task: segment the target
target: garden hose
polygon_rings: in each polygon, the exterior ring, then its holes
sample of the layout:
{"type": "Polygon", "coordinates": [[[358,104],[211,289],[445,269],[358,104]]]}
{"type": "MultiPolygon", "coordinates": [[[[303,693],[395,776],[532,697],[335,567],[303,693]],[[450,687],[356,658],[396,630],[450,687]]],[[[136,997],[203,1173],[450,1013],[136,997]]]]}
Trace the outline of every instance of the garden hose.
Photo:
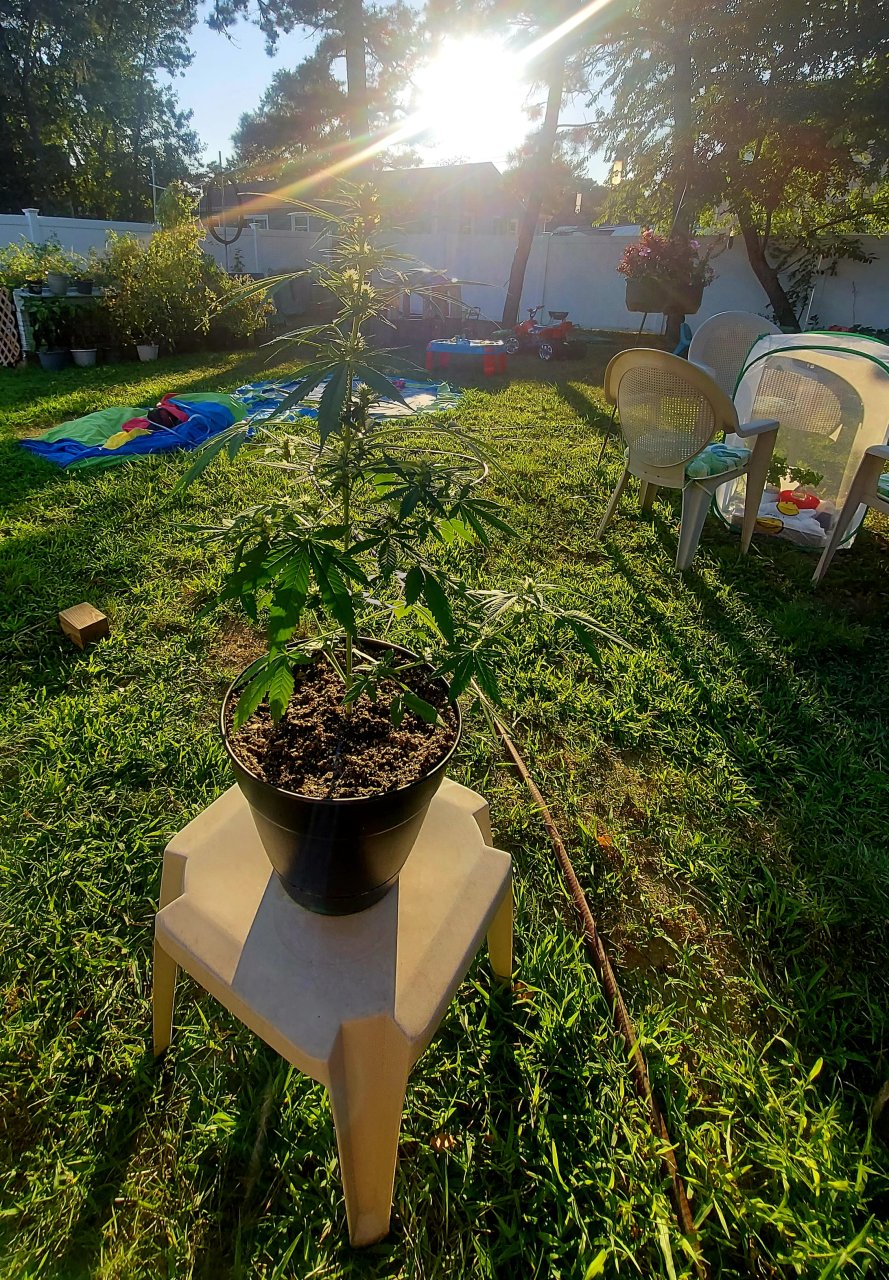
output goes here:
{"type": "Polygon", "coordinates": [[[527,786],[541,817],[571,895],[593,965],[612,1010],[616,1028],[625,1044],[637,1093],[647,1107],[651,1129],[661,1146],[661,1157],[670,1180],[673,1201],[679,1227],[694,1251],[695,1267],[699,1280],[710,1280],[710,1269],[702,1252],[684,1182],[663,1113],[654,1093],[645,1058],[639,1046],[637,1034],[619,988],[616,976],[585,895],[578,880],[565,844],[550,811],[527,766],[506,728],[487,701],[483,699],[486,712],[500,734],[508,754],[527,786]]]}

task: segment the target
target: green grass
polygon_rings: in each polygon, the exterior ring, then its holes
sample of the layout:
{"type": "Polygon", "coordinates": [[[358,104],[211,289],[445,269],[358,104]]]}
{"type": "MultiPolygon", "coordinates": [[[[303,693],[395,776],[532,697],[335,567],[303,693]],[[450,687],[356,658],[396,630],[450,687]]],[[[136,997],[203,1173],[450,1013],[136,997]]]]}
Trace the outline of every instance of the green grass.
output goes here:
{"type": "MultiPolygon", "coordinates": [[[[497,840],[517,862],[517,974],[512,992],[498,992],[480,958],[410,1082],[390,1238],[364,1253],[348,1248],[331,1121],[322,1088],[296,1074],[187,980],[181,985],[175,1046],[160,1067],[149,1056],[150,939],[164,842],[230,782],[213,718],[225,681],[256,652],[256,635],[234,615],[198,615],[222,567],[184,527],[261,496],[272,477],[244,464],[214,467],[184,502],[170,499],[185,459],[150,458],[100,473],[63,474],[23,453],[13,439],[105,403],[147,401],[178,387],[231,389],[259,368],[258,357],[230,355],[63,373],[0,372],[4,440],[0,445],[0,580],[3,584],[0,738],[3,1023],[0,1029],[0,1274],[5,1277],[240,1277],[489,1278],[682,1277],[691,1273],[652,1139],[593,974],[579,945],[540,822],[480,722],[470,719],[456,774],[490,797],[497,840]],[[87,599],[111,616],[111,638],[80,654],[57,631],[57,609],[87,599]]],[[[889,1274],[889,1158],[869,1129],[869,1101],[886,1076],[887,960],[887,542],[867,531],[813,593],[811,556],[771,542],[742,560],[736,539],[709,521],[692,572],[673,571],[679,497],[668,494],[645,519],[629,499],[602,545],[590,542],[620,461],[613,441],[596,467],[605,427],[600,362],[547,369],[521,361],[512,380],[470,387],[458,416],[497,452],[506,470],[496,481],[519,538],[476,558],[480,576],[502,585],[529,571],[588,593],[591,612],[628,636],[634,653],[606,652],[598,670],[578,656],[552,663],[545,629],[517,636],[502,681],[519,742],[557,815],[611,950],[675,1138],[713,1276],[760,1280],[889,1274]]]]}

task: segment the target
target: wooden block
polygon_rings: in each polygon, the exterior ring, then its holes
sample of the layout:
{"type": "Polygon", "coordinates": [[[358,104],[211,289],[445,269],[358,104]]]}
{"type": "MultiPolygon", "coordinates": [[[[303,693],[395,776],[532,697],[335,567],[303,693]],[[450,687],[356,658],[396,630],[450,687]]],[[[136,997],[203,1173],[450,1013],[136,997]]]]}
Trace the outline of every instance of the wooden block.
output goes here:
{"type": "Polygon", "coordinates": [[[63,631],[76,645],[82,649],[92,642],[109,634],[109,622],[106,616],[89,603],[84,602],[59,612],[59,622],[63,631]]]}

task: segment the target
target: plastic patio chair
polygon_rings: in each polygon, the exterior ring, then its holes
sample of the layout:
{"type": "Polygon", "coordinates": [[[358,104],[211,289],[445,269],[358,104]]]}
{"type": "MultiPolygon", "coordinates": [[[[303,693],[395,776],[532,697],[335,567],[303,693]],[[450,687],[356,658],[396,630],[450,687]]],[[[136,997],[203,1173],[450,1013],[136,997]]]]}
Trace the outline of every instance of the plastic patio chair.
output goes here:
{"type": "Polygon", "coordinates": [[[889,445],[876,445],[867,448],[851,484],[845,501],[813,575],[813,582],[817,585],[823,578],[850,525],[858,513],[861,506],[870,507],[889,517],[889,483],[880,484],[883,467],[889,460],[889,445]]]}
{"type": "Polygon", "coordinates": [[[681,527],[675,567],[686,570],[693,560],[713,494],[725,482],[746,474],[748,499],[742,529],[742,551],[748,550],[779,424],[771,419],[740,424],[732,401],[706,373],[681,358],[653,349],[626,350],[612,359],[606,371],[604,389],[609,401],[617,405],[621,430],[626,442],[625,466],[595,537],[601,537],[616,509],[630,474],[641,480],[640,509],[649,511],[659,486],[683,491],[681,527]],[[722,430],[752,441],[752,448],[738,451],[747,455],[724,461],[711,451],[715,435],[722,430]],[[723,469],[691,480],[685,472],[689,462],[700,457],[706,463],[723,461],[723,469]]]}
{"type": "Polygon", "coordinates": [[[775,325],[755,314],[737,311],[719,313],[704,321],[693,335],[688,352],[688,360],[710,371],[715,381],[730,398],[734,396],[739,377],[750,349],[760,336],[781,332],[775,325]]]}
{"type": "MultiPolygon", "coordinates": [[[[757,341],[749,353],[733,400],[740,418],[772,417],[781,423],[776,449],[785,466],[779,482],[763,494],[759,517],[784,526],[772,535],[823,552],[832,540],[841,511],[847,510],[838,546],[850,546],[866,509],[861,500],[848,511],[846,504],[868,450],[889,443],[889,346],[867,335],[834,332],[768,335],[757,341]],[[810,494],[817,500],[790,514],[781,496],[800,487],[792,474],[794,468],[813,473],[808,483],[799,480],[805,496],[810,494]]],[[[746,504],[744,477],[727,484],[717,495],[717,508],[727,523],[738,524],[746,504]]]]}

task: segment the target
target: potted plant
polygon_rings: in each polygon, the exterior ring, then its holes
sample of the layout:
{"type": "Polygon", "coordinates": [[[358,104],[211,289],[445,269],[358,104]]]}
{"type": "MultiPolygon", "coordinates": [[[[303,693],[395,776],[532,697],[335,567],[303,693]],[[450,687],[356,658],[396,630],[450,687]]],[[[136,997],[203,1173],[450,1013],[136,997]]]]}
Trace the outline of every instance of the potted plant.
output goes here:
{"type": "Polygon", "coordinates": [[[70,281],[69,266],[61,257],[57,261],[52,263],[47,271],[46,282],[51,293],[57,296],[67,296],[70,281]]]}
{"type": "Polygon", "coordinates": [[[679,236],[664,237],[646,228],[637,243],[627,245],[617,270],[626,280],[626,305],[628,310],[638,312],[673,312],[694,315],[700,308],[704,287],[712,281],[715,273],[709,263],[709,252],[702,256],[699,241],[679,236]]]}
{"type": "MultiPolygon", "coordinates": [[[[288,894],[312,910],[339,915],[363,909],[380,899],[395,882],[461,736],[460,696],[468,691],[497,700],[496,664],[519,620],[533,613],[592,654],[603,629],[584,613],[563,606],[556,588],[525,581],[508,590],[489,589],[457,576],[447,561],[463,544],[499,541],[512,533],[497,503],[484,488],[489,467],[476,441],[440,419],[373,416],[377,396],[406,404],[388,375],[386,354],[368,349],[365,331],[405,290],[404,256],[375,242],[379,219],[374,193],[362,186],[341,197],[339,213],[326,213],[335,246],[324,263],[314,264],[318,282],[337,303],[336,320],[282,337],[314,346],[317,354],[274,417],[250,428],[237,424],[207,444],[182,482],[188,484],[224,449],[230,458],[245,445],[281,472],[281,494],[206,534],[232,552],[232,566],[218,599],[238,601],[254,621],[267,609],[267,653],[234,679],[221,704],[220,727],[226,751],[268,855],[288,894]],[[323,385],[315,421],[299,416],[297,429],[287,421],[288,410],[323,385]],[[424,637],[408,647],[388,639],[391,627],[414,627],[424,637]]],[[[242,299],[265,288],[252,283],[239,292],[242,299]]]]}
{"type": "Polygon", "coordinates": [[[94,287],[94,281],[97,267],[95,251],[92,250],[89,257],[76,256],[72,258],[70,277],[76,292],[81,295],[88,296],[92,295],[94,287]]]}
{"type": "Polygon", "coordinates": [[[52,299],[46,299],[28,304],[27,314],[31,324],[34,341],[41,367],[47,371],[59,371],[70,362],[70,339],[72,320],[72,308],[66,301],[52,299]]]}
{"type": "Polygon", "coordinates": [[[103,341],[106,329],[102,309],[98,303],[74,306],[72,318],[71,354],[75,365],[82,367],[92,366],[96,364],[99,344],[103,341]]]}

